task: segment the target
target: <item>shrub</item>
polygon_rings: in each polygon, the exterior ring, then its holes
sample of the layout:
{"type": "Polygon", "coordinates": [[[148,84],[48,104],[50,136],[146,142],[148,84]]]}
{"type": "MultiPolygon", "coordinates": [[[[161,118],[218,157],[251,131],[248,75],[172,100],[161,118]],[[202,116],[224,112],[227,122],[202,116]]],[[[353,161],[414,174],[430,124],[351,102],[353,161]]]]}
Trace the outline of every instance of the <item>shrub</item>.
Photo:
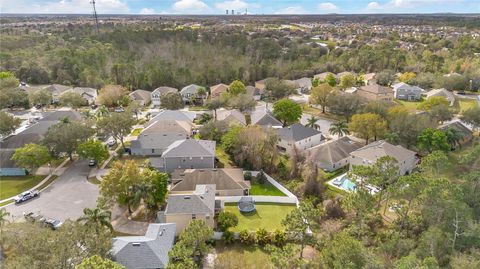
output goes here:
{"type": "Polygon", "coordinates": [[[257,174],[256,179],[259,184],[264,184],[266,179],[266,177],[264,173],[262,172],[264,171],[261,171],[257,174]]]}
{"type": "Polygon", "coordinates": [[[222,237],[222,238],[225,242],[226,244],[230,244],[234,242],[235,241],[234,234],[232,231],[224,231],[222,237]]]}
{"type": "Polygon", "coordinates": [[[255,235],[256,234],[249,232],[251,231],[245,230],[241,230],[239,234],[239,239],[241,243],[248,244],[254,244],[256,240],[255,235]]]}
{"type": "Polygon", "coordinates": [[[230,227],[234,227],[238,225],[238,218],[234,213],[226,211],[222,211],[218,216],[217,221],[217,227],[218,227],[220,231],[224,232],[228,230],[230,227]]]}
{"type": "Polygon", "coordinates": [[[268,244],[271,242],[271,238],[270,234],[266,229],[262,228],[261,228],[256,231],[256,243],[263,246],[264,245],[268,244]]]}
{"type": "Polygon", "coordinates": [[[277,229],[273,232],[273,233],[271,237],[272,244],[274,244],[279,247],[284,246],[286,242],[286,235],[284,231],[277,229]]]}
{"type": "Polygon", "coordinates": [[[252,177],[252,176],[251,172],[247,171],[249,172],[245,172],[244,175],[244,179],[250,181],[251,181],[252,177]]]}

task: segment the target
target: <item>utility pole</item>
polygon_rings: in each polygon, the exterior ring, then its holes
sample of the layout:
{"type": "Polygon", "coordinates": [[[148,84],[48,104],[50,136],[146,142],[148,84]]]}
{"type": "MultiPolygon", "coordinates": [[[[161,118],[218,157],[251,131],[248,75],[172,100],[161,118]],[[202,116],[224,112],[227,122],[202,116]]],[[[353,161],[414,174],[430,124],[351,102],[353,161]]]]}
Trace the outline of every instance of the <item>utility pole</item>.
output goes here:
{"type": "Polygon", "coordinates": [[[98,20],[95,4],[95,0],[93,0],[89,3],[91,3],[93,7],[93,16],[95,21],[97,36],[99,33],[99,29],[98,20]]]}

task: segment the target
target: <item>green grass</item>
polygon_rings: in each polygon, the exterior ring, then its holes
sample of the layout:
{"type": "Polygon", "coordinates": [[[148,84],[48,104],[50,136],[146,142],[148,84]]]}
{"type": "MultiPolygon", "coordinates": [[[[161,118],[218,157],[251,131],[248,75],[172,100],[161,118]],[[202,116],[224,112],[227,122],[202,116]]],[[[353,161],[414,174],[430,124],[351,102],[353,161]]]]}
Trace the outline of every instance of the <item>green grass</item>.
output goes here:
{"type": "Polygon", "coordinates": [[[7,205],[14,202],[14,201],[15,200],[12,199],[8,200],[2,203],[0,203],[0,207],[3,206],[7,205]]]}
{"type": "Polygon", "coordinates": [[[270,183],[271,182],[266,181],[262,184],[258,183],[256,180],[252,180],[251,183],[250,195],[254,195],[273,196],[286,196],[286,195],[270,183]]]}
{"type": "Polygon", "coordinates": [[[322,113],[322,110],[308,105],[304,105],[303,108],[303,113],[304,113],[316,116],[317,117],[329,120],[340,121],[345,121],[345,119],[343,116],[339,115],[332,114],[327,112],[326,113],[322,113]]]}
{"type": "Polygon", "coordinates": [[[472,99],[460,98],[462,99],[457,99],[456,104],[455,102],[456,107],[458,105],[460,112],[463,112],[471,108],[473,108],[477,107],[477,101],[472,99]]]}
{"type": "Polygon", "coordinates": [[[274,268],[270,260],[268,252],[264,251],[260,247],[256,246],[247,246],[238,243],[230,245],[226,245],[220,241],[216,243],[215,249],[217,254],[215,262],[215,268],[229,269],[240,268],[248,268],[269,269],[274,268]]]}
{"type": "Polygon", "coordinates": [[[402,105],[408,109],[408,110],[413,112],[414,111],[418,110],[418,106],[419,106],[423,103],[423,99],[420,101],[411,101],[399,100],[397,99],[394,101],[402,105]]]}
{"type": "Polygon", "coordinates": [[[0,177],[0,200],[2,200],[16,195],[22,192],[30,189],[35,186],[45,178],[44,176],[37,176],[27,175],[29,176],[17,177],[0,177]]]}
{"type": "Polygon", "coordinates": [[[221,146],[219,146],[216,147],[216,157],[218,160],[219,161],[218,166],[220,168],[229,168],[236,167],[230,159],[230,156],[228,155],[221,146]]]}
{"type": "Polygon", "coordinates": [[[143,129],[144,128],[137,128],[133,130],[131,134],[131,136],[138,136],[140,134],[143,129]]]}
{"type": "Polygon", "coordinates": [[[202,106],[191,106],[187,109],[190,111],[204,111],[209,110],[206,107],[202,106]]]}
{"type": "Polygon", "coordinates": [[[260,228],[263,228],[269,231],[273,231],[276,229],[283,229],[281,223],[288,213],[290,213],[297,206],[292,204],[256,203],[256,212],[248,214],[243,214],[238,211],[237,203],[226,203],[225,206],[225,211],[229,211],[237,215],[239,222],[237,226],[231,229],[232,231],[237,232],[245,229],[249,230],[254,231],[260,228]]]}

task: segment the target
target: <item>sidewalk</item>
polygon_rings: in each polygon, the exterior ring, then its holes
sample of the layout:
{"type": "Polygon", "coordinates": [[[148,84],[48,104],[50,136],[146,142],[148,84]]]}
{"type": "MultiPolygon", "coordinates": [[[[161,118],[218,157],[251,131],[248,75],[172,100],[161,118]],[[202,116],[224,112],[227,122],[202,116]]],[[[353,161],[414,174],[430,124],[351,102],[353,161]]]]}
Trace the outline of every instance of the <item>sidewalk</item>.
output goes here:
{"type": "MultiPolygon", "coordinates": [[[[53,176],[58,176],[62,174],[66,170],[61,168],[69,161],[69,158],[66,158],[60,165],[53,170],[51,174],[50,174],[46,177],[39,183],[35,186],[29,189],[36,189],[43,185],[46,182],[53,176]]],[[[0,204],[6,202],[15,198],[18,194],[17,195],[4,199],[0,201],[0,204]]],[[[39,190],[40,193],[43,190],[39,190]]],[[[49,185],[54,182],[52,181],[49,185]]],[[[47,185],[45,188],[48,187],[47,185]]]]}

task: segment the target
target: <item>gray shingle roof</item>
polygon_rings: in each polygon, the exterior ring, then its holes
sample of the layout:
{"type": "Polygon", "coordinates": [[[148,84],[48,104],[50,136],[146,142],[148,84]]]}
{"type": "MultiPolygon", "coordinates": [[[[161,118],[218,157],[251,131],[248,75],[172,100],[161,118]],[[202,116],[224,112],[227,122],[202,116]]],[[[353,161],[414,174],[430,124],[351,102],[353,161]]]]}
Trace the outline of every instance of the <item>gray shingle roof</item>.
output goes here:
{"type": "Polygon", "coordinates": [[[147,126],[152,123],[159,120],[169,120],[186,121],[193,122],[194,118],[195,120],[196,114],[193,112],[182,111],[176,110],[163,110],[157,114],[148,122],[147,126]]]}
{"type": "Polygon", "coordinates": [[[177,140],[181,140],[186,138],[190,135],[192,126],[190,122],[170,120],[158,120],[147,126],[140,134],[136,139],[131,142],[131,148],[156,149],[165,148],[177,140]]]}
{"type": "Polygon", "coordinates": [[[329,141],[327,142],[309,149],[307,149],[307,153],[310,159],[315,162],[324,164],[329,166],[342,160],[350,156],[350,153],[362,147],[361,144],[351,140],[347,137],[343,137],[336,140],[329,141]]]}
{"type": "Polygon", "coordinates": [[[161,96],[165,94],[173,92],[174,93],[178,92],[178,89],[170,87],[164,86],[163,86],[155,89],[152,93],[153,94],[159,94],[161,96]]]}
{"type": "Polygon", "coordinates": [[[140,101],[146,101],[148,102],[151,98],[151,92],[149,91],[139,89],[130,93],[129,95],[133,100],[140,101]]]}
{"type": "Polygon", "coordinates": [[[351,155],[357,157],[375,162],[378,159],[385,156],[390,156],[396,159],[400,163],[410,158],[414,158],[416,153],[413,151],[406,149],[399,145],[393,145],[385,141],[381,140],[369,144],[363,147],[352,152],[351,155]]]}
{"type": "Polygon", "coordinates": [[[230,123],[233,121],[236,121],[242,124],[242,125],[246,125],[246,120],[244,114],[240,112],[240,111],[236,109],[230,110],[222,109],[218,109],[216,115],[217,113],[217,117],[216,120],[219,121],[226,121],[230,123]]]}
{"type": "Polygon", "coordinates": [[[215,157],[215,141],[204,140],[186,139],[183,140],[178,140],[169,145],[167,149],[163,152],[162,157],[166,158],[173,157],[215,157]]]}
{"type": "Polygon", "coordinates": [[[116,261],[123,265],[128,269],[161,268],[165,268],[167,265],[169,260],[168,253],[173,246],[176,228],[176,224],[172,223],[160,224],[152,224],[149,225],[145,236],[123,236],[114,238],[112,253],[116,261]]]}
{"type": "Polygon", "coordinates": [[[195,84],[191,84],[187,86],[185,86],[185,87],[181,89],[180,93],[183,94],[187,93],[196,94],[199,88],[201,88],[203,87],[195,84]]]}
{"type": "Polygon", "coordinates": [[[278,135],[280,139],[290,141],[299,141],[304,139],[321,133],[321,132],[312,128],[304,126],[304,125],[297,123],[293,124],[293,125],[279,129],[276,129],[278,135]]]}
{"type": "Polygon", "coordinates": [[[266,111],[267,110],[255,110],[251,115],[251,124],[253,125],[266,126],[282,126],[282,123],[275,118],[271,113],[266,111]]]}
{"type": "Polygon", "coordinates": [[[165,211],[165,215],[178,214],[211,214],[211,217],[213,217],[215,206],[215,192],[216,188],[215,185],[197,185],[193,194],[173,194],[169,195],[165,211]]]}

